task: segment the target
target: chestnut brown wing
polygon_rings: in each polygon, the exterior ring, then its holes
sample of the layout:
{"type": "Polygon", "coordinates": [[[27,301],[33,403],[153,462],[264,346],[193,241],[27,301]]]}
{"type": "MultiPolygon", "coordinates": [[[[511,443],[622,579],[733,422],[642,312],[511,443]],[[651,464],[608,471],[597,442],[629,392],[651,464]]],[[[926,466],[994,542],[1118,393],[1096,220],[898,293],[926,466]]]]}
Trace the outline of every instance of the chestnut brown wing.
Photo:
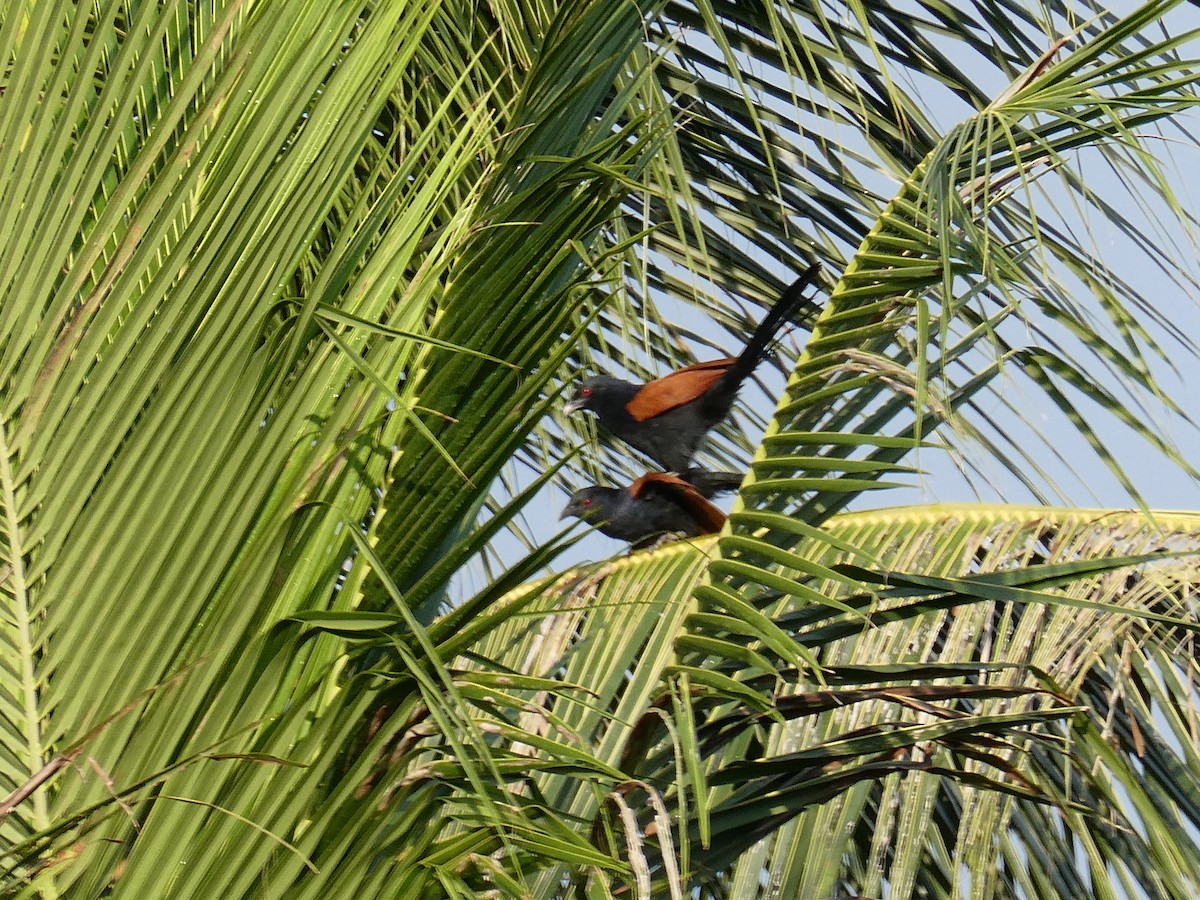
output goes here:
{"type": "Polygon", "coordinates": [[[628,490],[631,496],[637,499],[648,491],[656,491],[668,496],[675,502],[691,513],[701,527],[701,534],[713,534],[719,532],[725,523],[726,517],[723,512],[708,501],[688,482],[677,476],[665,473],[649,473],[631,483],[628,490]]]}
{"type": "Polygon", "coordinates": [[[638,422],[643,422],[697,399],[714,386],[737,359],[732,357],[700,363],[683,368],[661,378],[646,383],[625,406],[626,411],[638,422]]]}

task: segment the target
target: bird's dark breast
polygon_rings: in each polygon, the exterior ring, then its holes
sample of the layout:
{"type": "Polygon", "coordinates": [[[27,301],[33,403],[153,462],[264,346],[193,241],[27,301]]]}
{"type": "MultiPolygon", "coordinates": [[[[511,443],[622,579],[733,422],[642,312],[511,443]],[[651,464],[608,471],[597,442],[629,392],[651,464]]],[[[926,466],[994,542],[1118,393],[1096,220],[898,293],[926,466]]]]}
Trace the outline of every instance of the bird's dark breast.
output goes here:
{"type": "Polygon", "coordinates": [[[662,463],[670,471],[683,472],[687,469],[709,425],[703,422],[699,402],[692,402],[663,413],[649,420],[638,422],[621,409],[607,429],[617,437],[653,459],[662,463]]]}
{"type": "Polygon", "coordinates": [[[672,500],[657,495],[645,495],[637,501],[630,498],[611,511],[607,521],[598,526],[601,532],[612,538],[636,544],[650,537],[668,533],[682,533],[686,536],[693,537],[703,533],[700,524],[690,512],[672,500]]]}

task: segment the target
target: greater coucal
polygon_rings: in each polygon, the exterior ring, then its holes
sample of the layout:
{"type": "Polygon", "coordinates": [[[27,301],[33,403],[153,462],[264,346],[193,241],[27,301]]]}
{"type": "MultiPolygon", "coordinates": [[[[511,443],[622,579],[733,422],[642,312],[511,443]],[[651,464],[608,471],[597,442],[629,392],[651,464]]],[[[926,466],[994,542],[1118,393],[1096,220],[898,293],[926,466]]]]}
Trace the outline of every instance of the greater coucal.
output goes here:
{"type": "Polygon", "coordinates": [[[819,266],[814,264],[786,289],[755,330],[739,356],[694,364],[642,385],[605,375],[587,378],[564,407],[567,414],[586,409],[594,412],[603,428],[672,472],[685,473],[706,432],[726,417],[743,382],[761,362],[782,323],[806,302],[803,292],[819,273],[819,266]]]}
{"type": "Polygon", "coordinates": [[[707,501],[698,488],[677,476],[665,473],[648,473],[624,488],[594,486],[581,489],[572,494],[560,517],[576,516],[594,525],[605,535],[630,542],[636,550],[662,535],[676,533],[689,537],[719,532],[727,517],[720,510],[707,501]]]}

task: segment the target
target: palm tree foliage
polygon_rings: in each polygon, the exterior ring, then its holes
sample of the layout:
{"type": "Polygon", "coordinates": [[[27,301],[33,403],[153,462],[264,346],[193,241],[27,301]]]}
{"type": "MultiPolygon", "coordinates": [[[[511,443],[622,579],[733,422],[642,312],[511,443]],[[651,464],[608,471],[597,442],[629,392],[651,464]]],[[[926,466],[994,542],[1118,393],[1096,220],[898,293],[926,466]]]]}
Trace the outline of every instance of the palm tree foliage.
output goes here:
{"type": "Polygon", "coordinates": [[[1182,289],[1189,279],[1163,229],[1190,227],[1158,154],[1169,143],[1194,145],[1182,115],[1196,105],[1191,36],[1166,17],[1177,3],[1147,3],[1125,17],[1059,3],[769,4],[372,2],[37,2],[5,3],[0,20],[0,197],[0,592],[0,732],[5,893],[15,895],[257,897],[560,895],[723,896],[1195,896],[1200,800],[1193,652],[1196,516],[987,506],[845,512],[937,453],[954,453],[968,473],[1005,471],[1034,499],[1073,500],[1053,477],[1062,460],[1092,451],[1137,504],[1137,476],[1107,438],[1116,422],[1160,465],[1196,474],[1160,421],[1188,422],[1161,378],[1196,349],[1176,316],[1095,249],[1086,228],[1099,221],[1182,289]],[[544,577],[570,538],[540,544],[522,523],[556,478],[627,477],[638,465],[609,450],[589,464],[568,455],[581,434],[550,413],[581,366],[645,375],[742,336],[789,275],[811,257],[825,262],[828,294],[805,345],[780,351],[790,381],[769,424],[749,415],[719,431],[710,459],[751,469],[723,536],[544,577]],[[1034,435],[1014,382],[1061,420],[1053,444],[1034,435]],[[1116,173],[1101,186],[1084,175],[1100,164],[1116,173]]]}

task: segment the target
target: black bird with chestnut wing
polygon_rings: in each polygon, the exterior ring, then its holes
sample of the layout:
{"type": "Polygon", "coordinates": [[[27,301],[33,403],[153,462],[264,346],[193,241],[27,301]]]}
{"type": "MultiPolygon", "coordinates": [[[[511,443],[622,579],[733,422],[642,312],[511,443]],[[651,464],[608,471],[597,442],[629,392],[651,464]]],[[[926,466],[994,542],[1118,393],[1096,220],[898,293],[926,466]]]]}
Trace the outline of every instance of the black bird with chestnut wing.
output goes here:
{"type": "Polygon", "coordinates": [[[625,488],[593,486],[580,489],[572,494],[559,519],[574,516],[585,520],[607,536],[629,542],[636,550],[654,543],[661,537],[675,534],[690,537],[720,532],[726,518],[723,512],[710,503],[696,487],[678,476],[665,473],[648,473],[625,488]]]}
{"type": "Polygon", "coordinates": [[[820,267],[814,264],[786,289],[756,329],[739,356],[694,364],[643,385],[604,375],[586,378],[563,409],[568,414],[587,409],[595,413],[602,427],[670,471],[685,474],[705,434],[727,416],[741,386],[766,355],[779,328],[807,302],[802,292],[816,280],[820,267]]]}

